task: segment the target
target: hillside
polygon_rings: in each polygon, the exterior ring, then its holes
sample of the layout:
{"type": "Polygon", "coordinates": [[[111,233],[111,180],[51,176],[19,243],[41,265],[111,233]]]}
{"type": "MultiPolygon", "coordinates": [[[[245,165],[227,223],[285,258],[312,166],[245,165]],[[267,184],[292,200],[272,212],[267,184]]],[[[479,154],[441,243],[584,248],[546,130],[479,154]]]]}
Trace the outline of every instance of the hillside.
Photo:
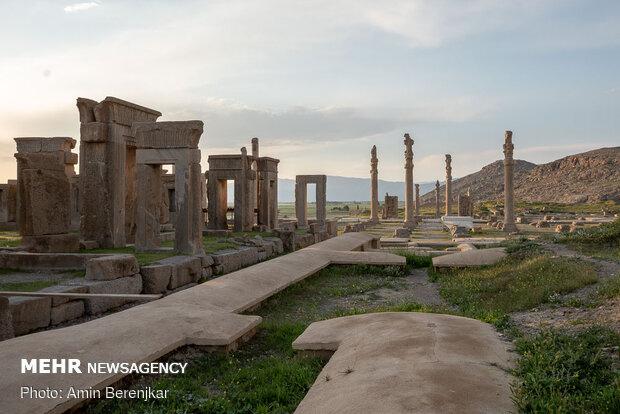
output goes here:
{"type": "MultiPolygon", "coordinates": [[[[581,203],[591,203],[609,200],[620,202],[620,147],[599,149],[579,154],[572,155],[544,164],[538,165],[522,160],[515,160],[515,196],[518,201],[534,202],[581,203]]],[[[489,200],[501,200],[503,196],[503,162],[499,160],[484,167],[477,172],[453,181],[453,195],[455,199],[459,193],[471,188],[471,193],[476,201],[489,200]]],[[[422,198],[423,203],[434,203],[434,192],[424,194],[422,198]]],[[[441,185],[442,196],[446,189],[441,185]]]]}

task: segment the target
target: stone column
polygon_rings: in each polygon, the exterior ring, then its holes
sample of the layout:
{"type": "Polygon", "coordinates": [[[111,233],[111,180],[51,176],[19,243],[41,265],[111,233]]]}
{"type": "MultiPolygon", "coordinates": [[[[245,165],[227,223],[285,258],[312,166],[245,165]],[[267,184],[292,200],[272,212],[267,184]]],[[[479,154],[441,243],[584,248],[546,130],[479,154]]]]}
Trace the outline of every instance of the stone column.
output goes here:
{"type": "Polygon", "coordinates": [[[405,154],[405,222],[404,220],[405,227],[412,227],[415,225],[414,210],[414,199],[413,176],[413,155],[412,146],[414,142],[408,133],[404,134],[405,154]]]}
{"type": "Polygon", "coordinates": [[[379,222],[378,212],[379,208],[378,191],[378,162],[376,146],[373,145],[371,152],[371,192],[370,221],[374,223],[379,222]]]}
{"type": "Polygon", "coordinates": [[[505,142],[503,147],[504,155],[504,221],[503,228],[504,232],[509,233],[516,232],[517,228],[515,223],[514,204],[514,165],[513,152],[514,146],[512,142],[512,131],[505,131],[505,142]]]}
{"type": "Polygon", "coordinates": [[[440,184],[438,180],[437,179],[435,186],[435,218],[439,218],[441,216],[440,205],[440,184]]]}
{"type": "Polygon", "coordinates": [[[15,138],[17,149],[15,156],[17,160],[17,220],[22,238],[22,245],[27,251],[43,253],[60,252],[73,252],[79,250],[78,235],[69,233],[71,220],[71,191],[70,176],[74,176],[74,166],[77,162],[77,154],[71,152],[77,142],[69,137],[37,138],[15,138]]]}
{"type": "Polygon", "coordinates": [[[316,184],[316,218],[317,222],[321,227],[325,226],[326,222],[326,215],[327,211],[326,202],[326,175],[319,175],[316,184]]]}
{"type": "Polygon", "coordinates": [[[415,184],[415,212],[416,220],[419,218],[420,214],[420,194],[419,190],[420,190],[419,184],[415,184]]]}
{"type": "Polygon", "coordinates": [[[160,238],[160,225],[162,197],[162,169],[161,165],[153,165],[139,164],[137,167],[137,183],[140,189],[137,195],[136,204],[136,225],[135,248],[138,251],[150,251],[158,249],[161,245],[160,238]]]}
{"type": "Polygon", "coordinates": [[[306,180],[301,177],[303,176],[296,176],[295,189],[295,208],[298,228],[306,228],[308,224],[307,219],[307,184],[306,180]]]}
{"type": "Polygon", "coordinates": [[[452,159],[450,154],[445,154],[446,172],[445,196],[445,215],[448,216],[451,214],[452,206],[452,196],[451,192],[452,188],[452,173],[451,175],[452,170],[451,163],[452,159]]]}

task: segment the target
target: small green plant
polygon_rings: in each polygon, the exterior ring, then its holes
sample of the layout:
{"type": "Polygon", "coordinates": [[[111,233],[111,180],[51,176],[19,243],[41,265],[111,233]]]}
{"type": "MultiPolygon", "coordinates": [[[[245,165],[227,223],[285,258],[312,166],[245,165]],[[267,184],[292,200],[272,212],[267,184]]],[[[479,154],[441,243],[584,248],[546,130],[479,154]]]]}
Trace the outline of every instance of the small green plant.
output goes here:
{"type": "Polygon", "coordinates": [[[429,256],[424,256],[418,255],[410,251],[404,250],[397,250],[393,253],[406,257],[406,266],[408,270],[416,268],[420,268],[429,267],[432,265],[432,258],[429,256]]]}
{"type": "Polygon", "coordinates": [[[517,351],[521,354],[515,374],[520,378],[513,391],[515,401],[520,411],[530,413],[618,413],[620,408],[620,372],[614,368],[611,353],[615,352],[617,358],[620,335],[606,328],[594,327],[575,335],[566,334],[555,331],[545,332],[531,338],[522,338],[517,341],[517,351]]]}

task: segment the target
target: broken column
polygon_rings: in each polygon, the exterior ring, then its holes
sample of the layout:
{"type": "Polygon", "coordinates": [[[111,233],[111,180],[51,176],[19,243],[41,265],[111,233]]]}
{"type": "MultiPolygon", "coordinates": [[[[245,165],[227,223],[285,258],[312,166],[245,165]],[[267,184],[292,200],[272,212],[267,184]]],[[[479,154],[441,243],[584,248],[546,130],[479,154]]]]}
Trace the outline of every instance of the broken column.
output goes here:
{"type": "Polygon", "coordinates": [[[71,214],[71,190],[70,179],[74,174],[74,166],[77,162],[77,154],[71,152],[77,142],[73,139],[66,137],[36,138],[15,138],[17,149],[15,156],[17,160],[17,219],[22,240],[22,248],[32,252],[73,252],[79,250],[78,234],[70,234],[71,214]]]}
{"type": "Polygon", "coordinates": [[[452,173],[451,160],[452,162],[450,153],[445,155],[446,171],[445,197],[445,215],[448,216],[451,214],[452,206],[452,197],[451,193],[452,187],[452,178],[451,171],[452,173]]]}
{"type": "Polygon", "coordinates": [[[394,219],[398,218],[398,196],[391,196],[386,192],[384,199],[382,214],[382,219],[394,219]]]}
{"type": "Polygon", "coordinates": [[[326,175],[296,175],[295,194],[295,206],[296,216],[299,228],[308,228],[307,205],[307,185],[314,183],[316,186],[316,221],[321,227],[325,225],[326,219],[326,175]]]}
{"type": "Polygon", "coordinates": [[[505,140],[503,148],[504,154],[504,218],[503,231],[509,233],[516,232],[517,228],[515,223],[514,206],[514,163],[513,154],[514,146],[512,142],[512,131],[505,131],[505,140]]]}
{"type": "Polygon", "coordinates": [[[159,231],[162,178],[161,165],[173,164],[175,181],[174,201],[176,214],[174,250],[182,254],[195,255],[203,253],[202,236],[201,182],[202,176],[200,164],[201,156],[198,144],[203,131],[203,123],[199,121],[181,121],[177,122],[134,122],[132,130],[136,140],[136,159],[138,170],[137,214],[136,249],[143,251],[159,248],[159,231]]]}
{"type": "Polygon", "coordinates": [[[441,216],[440,205],[440,184],[438,180],[437,180],[435,184],[435,218],[439,218],[441,216]]]}
{"type": "Polygon", "coordinates": [[[413,176],[413,155],[412,146],[414,142],[408,133],[404,134],[405,154],[405,219],[404,223],[405,227],[411,228],[415,225],[414,208],[414,199],[413,176]]]}
{"type": "Polygon", "coordinates": [[[378,162],[376,146],[373,145],[371,152],[371,192],[370,221],[374,223],[379,222],[378,212],[379,208],[378,193],[378,162]]]}
{"type": "Polygon", "coordinates": [[[80,118],[80,203],[81,217],[80,228],[81,236],[84,240],[97,242],[100,247],[124,247],[126,243],[132,242],[135,233],[134,210],[137,191],[135,186],[136,176],[135,144],[131,131],[132,122],[154,122],[162,113],[113,97],[107,97],[101,102],[78,97],[77,102],[80,118]]]}

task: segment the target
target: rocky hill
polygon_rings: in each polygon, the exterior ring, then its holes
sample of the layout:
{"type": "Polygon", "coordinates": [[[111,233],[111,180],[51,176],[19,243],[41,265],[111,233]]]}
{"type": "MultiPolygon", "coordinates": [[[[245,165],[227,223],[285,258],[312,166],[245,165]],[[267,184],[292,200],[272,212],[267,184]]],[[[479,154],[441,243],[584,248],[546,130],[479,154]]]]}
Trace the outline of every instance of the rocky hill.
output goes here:
{"type": "MultiPolygon", "coordinates": [[[[517,201],[534,202],[580,203],[591,203],[609,200],[620,202],[620,146],[611,148],[603,148],[587,152],[568,156],[549,163],[538,165],[522,160],[515,160],[515,196],[517,201]]],[[[477,172],[453,181],[453,196],[456,200],[457,194],[466,192],[468,187],[476,201],[489,200],[501,200],[503,196],[503,162],[499,160],[484,167],[477,172]]],[[[434,191],[422,196],[423,203],[434,203],[434,191]]],[[[441,190],[443,196],[446,187],[442,185],[441,190]]]]}

